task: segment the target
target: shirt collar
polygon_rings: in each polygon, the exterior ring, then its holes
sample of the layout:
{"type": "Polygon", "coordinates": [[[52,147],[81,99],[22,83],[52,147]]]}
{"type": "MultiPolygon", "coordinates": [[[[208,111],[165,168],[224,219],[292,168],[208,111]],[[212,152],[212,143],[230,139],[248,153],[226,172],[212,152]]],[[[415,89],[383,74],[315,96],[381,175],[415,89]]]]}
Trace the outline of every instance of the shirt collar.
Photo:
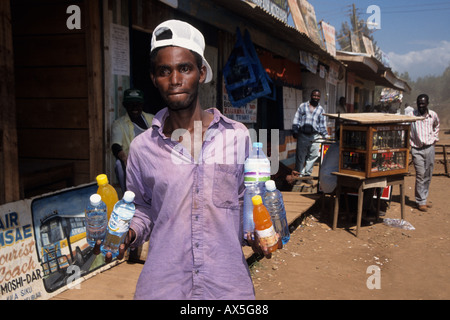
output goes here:
{"type": "MultiPolygon", "coordinates": [[[[163,125],[169,114],[168,108],[167,107],[157,112],[152,121],[152,127],[160,133],[160,135],[164,137],[163,130],[163,125]]],[[[220,123],[218,122],[223,121],[228,124],[230,125],[234,124],[232,120],[226,117],[216,108],[210,108],[205,110],[208,112],[213,113],[214,116],[212,121],[209,126],[210,129],[213,125],[220,123]]]]}
{"type": "Polygon", "coordinates": [[[415,110],[414,110],[413,114],[416,116],[428,118],[429,117],[431,117],[431,113],[429,109],[427,113],[425,116],[421,115],[418,109],[417,109],[415,110]]]}

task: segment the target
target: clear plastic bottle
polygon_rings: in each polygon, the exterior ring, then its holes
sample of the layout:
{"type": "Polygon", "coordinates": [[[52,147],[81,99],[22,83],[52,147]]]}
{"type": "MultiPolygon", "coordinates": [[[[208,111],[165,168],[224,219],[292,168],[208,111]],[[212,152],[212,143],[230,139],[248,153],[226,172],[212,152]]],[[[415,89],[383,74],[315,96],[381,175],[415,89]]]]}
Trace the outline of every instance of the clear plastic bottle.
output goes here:
{"type": "Polygon", "coordinates": [[[278,238],[276,232],[272,223],[270,215],[266,207],[263,204],[261,195],[257,195],[252,198],[253,206],[253,217],[255,225],[255,231],[258,235],[261,247],[266,247],[268,252],[273,252],[277,250],[278,244],[278,238]]]}
{"type": "Polygon", "coordinates": [[[288,242],[290,238],[289,225],[287,221],[286,214],[283,197],[280,191],[276,187],[276,183],[272,180],[268,180],[265,184],[266,191],[264,197],[264,203],[266,207],[270,214],[275,230],[280,236],[284,245],[288,242]]]}
{"type": "Polygon", "coordinates": [[[262,149],[263,145],[261,142],[254,142],[252,146],[252,151],[250,155],[246,160],[244,164],[244,180],[245,188],[243,210],[243,224],[244,238],[247,239],[247,234],[251,234],[252,239],[254,239],[254,231],[255,227],[253,219],[253,209],[252,196],[258,195],[263,196],[265,191],[265,182],[270,179],[270,161],[264,153],[262,149]]]}
{"type": "Polygon", "coordinates": [[[107,208],[107,219],[109,220],[115,204],[119,201],[117,192],[114,187],[109,184],[108,179],[106,174],[101,174],[96,177],[96,179],[99,187],[97,191],[97,192],[101,197],[103,202],[106,204],[107,208]]]}
{"type": "Polygon", "coordinates": [[[114,259],[119,253],[119,246],[122,244],[129,229],[131,219],[133,218],[135,211],[135,206],[133,202],[135,195],[132,191],[126,191],[122,199],[115,204],[114,209],[109,220],[106,237],[101,247],[101,250],[104,255],[109,252],[111,252],[114,259]]]}
{"type": "Polygon", "coordinates": [[[99,194],[91,195],[87,206],[85,212],[86,239],[87,243],[93,248],[98,240],[103,240],[105,238],[107,225],[108,224],[107,215],[107,209],[106,205],[102,200],[99,194]]]}

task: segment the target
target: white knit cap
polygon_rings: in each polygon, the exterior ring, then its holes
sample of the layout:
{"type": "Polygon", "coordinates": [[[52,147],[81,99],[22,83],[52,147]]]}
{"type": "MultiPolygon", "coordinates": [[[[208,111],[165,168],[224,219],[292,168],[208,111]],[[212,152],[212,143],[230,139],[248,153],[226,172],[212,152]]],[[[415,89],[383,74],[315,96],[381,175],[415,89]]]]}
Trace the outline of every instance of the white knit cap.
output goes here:
{"type": "Polygon", "coordinates": [[[204,57],[205,41],[201,32],[188,23],[178,20],[168,20],[158,25],[153,32],[151,42],[151,52],[157,48],[167,46],[175,46],[185,48],[199,54],[202,58],[203,64],[207,70],[205,83],[211,82],[213,75],[212,70],[209,64],[204,57]],[[156,39],[162,32],[170,30],[172,34],[172,38],[158,40],[156,39]]]}

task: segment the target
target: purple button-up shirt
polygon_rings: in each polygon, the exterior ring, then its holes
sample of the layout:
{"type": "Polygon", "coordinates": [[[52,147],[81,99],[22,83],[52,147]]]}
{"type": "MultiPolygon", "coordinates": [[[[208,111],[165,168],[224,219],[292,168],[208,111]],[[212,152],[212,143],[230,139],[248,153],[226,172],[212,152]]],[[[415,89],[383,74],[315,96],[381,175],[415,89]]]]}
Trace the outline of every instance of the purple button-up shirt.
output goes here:
{"type": "Polygon", "coordinates": [[[242,251],[243,238],[242,223],[242,208],[244,189],[243,163],[248,154],[249,135],[245,126],[225,117],[216,109],[208,109],[215,116],[201,142],[201,124],[193,135],[200,138],[201,152],[196,159],[174,139],[163,134],[163,125],[168,113],[167,109],[163,109],[154,117],[151,128],[134,139],[131,145],[127,166],[127,188],[135,193],[136,213],[131,223],[131,227],[136,233],[137,237],[131,246],[137,246],[149,239],[148,255],[136,288],[135,299],[254,299],[254,290],[247,263],[242,251]]]}

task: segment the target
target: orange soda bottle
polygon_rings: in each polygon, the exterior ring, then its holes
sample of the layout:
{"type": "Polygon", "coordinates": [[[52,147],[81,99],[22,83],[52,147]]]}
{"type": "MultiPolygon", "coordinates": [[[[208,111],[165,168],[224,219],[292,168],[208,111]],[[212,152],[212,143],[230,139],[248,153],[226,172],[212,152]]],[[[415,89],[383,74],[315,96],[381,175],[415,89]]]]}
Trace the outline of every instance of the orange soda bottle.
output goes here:
{"type": "Polygon", "coordinates": [[[259,238],[261,247],[266,247],[268,252],[273,252],[277,249],[278,245],[278,237],[274,228],[268,211],[262,202],[262,198],[259,194],[252,197],[253,207],[253,218],[255,225],[255,230],[259,238]]]}
{"type": "Polygon", "coordinates": [[[107,208],[107,216],[108,222],[115,204],[119,201],[117,192],[113,186],[112,186],[108,183],[108,179],[106,174],[101,174],[96,177],[96,179],[99,187],[97,191],[97,192],[101,197],[102,201],[106,204],[107,208]]]}

